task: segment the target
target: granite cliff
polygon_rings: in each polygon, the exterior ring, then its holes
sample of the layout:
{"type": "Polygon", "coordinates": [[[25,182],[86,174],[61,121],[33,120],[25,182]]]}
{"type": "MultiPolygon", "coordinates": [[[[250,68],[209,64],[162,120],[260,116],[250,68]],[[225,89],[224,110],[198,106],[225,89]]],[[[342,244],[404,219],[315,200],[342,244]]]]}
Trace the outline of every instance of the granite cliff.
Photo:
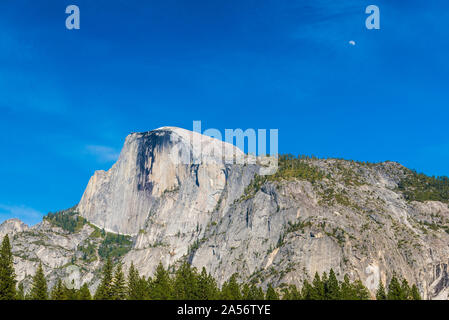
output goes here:
{"type": "Polygon", "coordinates": [[[78,287],[87,282],[93,290],[98,284],[99,272],[106,256],[110,255],[128,267],[132,261],[143,275],[150,276],[160,261],[165,265],[174,265],[186,259],[199,268],[206,267],[221,283],[237,272],[242,279],[251,279],[263,285],[287,283],[301,284],[304,278],[333,269],[340,278],[346,273],[352,278],[359,278],[374,293],[379,281],[388,282],[394,272],[417,284],[423,297],[429,299],[447,299],[449,290],[448,262],[449,258],[449,209],[444,197],[438,201],[433,198],[431,186],[416,178],[417,174],[395,162],[367,163],[335,159],[296,158],[280,157],[278,172],[273,175],[262,175],[268,165],[245,155],[232,145],[179,128],[165,127],[145,133],[133,133],[127,137],[119,159],[109,171],[95,171],[77,207],[47,216],[40,224],[29,227],[17,220],[9,220],[0,225],[0,235],[11,234],[17,277],[28,287],[30,278],[41,261],[51,283],[58,277],[64,277],[67,284],[78,287]],[[252,160],[244,164],[224,161],[225,154],[252,160]],[[412,197],[421,188],[428,198],[412,197]]]}

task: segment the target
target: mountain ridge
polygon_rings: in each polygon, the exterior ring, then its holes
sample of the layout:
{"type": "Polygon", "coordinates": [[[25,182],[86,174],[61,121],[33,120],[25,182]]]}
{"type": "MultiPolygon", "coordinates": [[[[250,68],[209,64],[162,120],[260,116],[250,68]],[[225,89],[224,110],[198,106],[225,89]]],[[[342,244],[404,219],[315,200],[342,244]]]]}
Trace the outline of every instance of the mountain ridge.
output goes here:
{"type": "Polygon", "coordinates": [[[190,153],[191,147],[165,127],[145,133],[134,133],[127,138],[119,159],[109,172],[101,171],[92,177],[80,203],[70,211],[46,219],[34,227],[24,228],[16,221],[0,225],[0,234],[13,234],[13,252],[19,280],[26,282],[41,260],[50,279],[62,276],[77,287],[86,282],[93,290],[98,284],[98,272],[104,261],[98,254],[116,254],[115,259],[124,263],[125,269],[133,262],[143,275],[151,276],[160,260],[166,267],[187,260],[199,269],[205,267],[221,284],[235,273],[260,285],[290,283],[301,285],[304,278],[333,269],[340,279],[346,273],[353,279],[360,278],[372,294],[380,280],[385,284],[395,272],[418,286],[425,299],[446,299],[449,291],[448,262],[448,233],[449,211],[446,200],[446,183],[444,179],[426,179],[395,162],[365,163],[346,160],[279,156],[279,170],[272,176],[259,175],[261,164],[240,165],[220,162],[214,155],[207,154],[209,161],[188,164],[178,161],[186,150],[190,161],[198,157],[190,153]],[[107,231],[131,235],[130,240],[118,240],[107,231]],[[70,224],[70,231],[64,230],[64,223],[70,224]]]}

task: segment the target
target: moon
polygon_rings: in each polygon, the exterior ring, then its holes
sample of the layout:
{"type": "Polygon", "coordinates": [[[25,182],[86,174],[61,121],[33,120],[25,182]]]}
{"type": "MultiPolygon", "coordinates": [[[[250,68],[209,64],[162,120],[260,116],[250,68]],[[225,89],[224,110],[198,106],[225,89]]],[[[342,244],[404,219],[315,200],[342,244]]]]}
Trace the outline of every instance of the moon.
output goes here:
{"type": "Polygon", "coordinates": [[[350,45],[355,46],[356,44],[357,43],[353,40],[350,40],[349,43],[350,45]]]}

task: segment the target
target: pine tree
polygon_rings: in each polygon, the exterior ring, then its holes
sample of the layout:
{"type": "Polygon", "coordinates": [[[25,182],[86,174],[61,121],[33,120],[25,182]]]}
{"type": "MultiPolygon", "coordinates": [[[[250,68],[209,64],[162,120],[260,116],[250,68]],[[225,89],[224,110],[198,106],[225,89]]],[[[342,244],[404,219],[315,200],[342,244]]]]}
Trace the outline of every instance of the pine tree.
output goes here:
{"type": "Polygon", "coordinates": [[[321,277],[321,281],[323,285],[324,289],[324,293],[325,293],[327,289],[327,285],[328,279],[326,271],[325,273],[324,271],[321,277]]]}
{"type": "Polygon", "coordinates": [[[341,299],[344,300],[354,300],[357,298],[356,297],[353,286],[352,285],[350,282],[349,277],[347,274],[345,274],[343,282],[341,284],[341,299]]]}
{"type": "Polygon", "coordinates": [[[368,289],[365,287],[360,279],[359,279],[355,281],[353,285],[353,290],[355,297],[355,299],[360,300],[367,300],[371,297],[370,296],[368,289]]]}
{"type": "Polygon", "coordinates": [[[250,297],[250,285],[248,283],[244,283],[242,287],[241,294],[242,292],[242,299],[245,300],[252,300],[248,297],[250,297]]]}
{"type": "Polygon", "coordinates": [[[91,300],[92,298],[89,288],[87,284],[88,283],[86,283],[81,286],[81,287],[78,294],[79,300],[91,300]]]}
{"type": "Polygon", "coordinates": [[[262,288],[258,287],[253,283],[251,285],[245,284],[242,290],[242,298],[245,300],[263,300],[265,297],[262,288]],[[248,288],[246,289],[245,290],[245,285],[248,288]]]}
{"type": "Polygon", "coordinates": [[[142,300],[146,299],[146,290],[147,288],[146,281],[140,277],[138,270],[135,268],[133,263],[131,263],[128,276],[127,297],[128,300],[142,300]]]}
{"type": "Polygon", "coordinates": [[[137,300],[149,300],[150,295],[149,291],[150,289],[147,281],[144,276],[140,277],[139,278],[139,288],[138,292],[140,292],[136,295],[140,298],[137,300]]]}
{"type": "Polygon", "coordinates": [[[48,289],[46,280],[43,272],[42,265],[43,264],[39,264],[39,266],[34,277],[33,278],[32,283],[32,287],[30,293],[30,299],[35,300],[47,300],[48,298],[48,289]]]}
{"type": "Polygon", "coordinates": [[[411,289],[411,299],[414,300],[420,300],[422,299],[418,289],[416,285],[414,283],[411,289]]]}
{"type": "Polygon", "coordinates": [[[218,299],[218,288],[217,284],[215,280],[211,275],[207,273],[206,269],[203,266],[201,274],[198,277],[198,299],[205,300],[213,300],[218,299]]]}
{"type": "Polygon", "coordinates": [[[387,295],[386,294],[385,289],[381,280],[379,282],[378,288],[376,292],[376,299],[379,300],[385,300],[387,299],[387,295]]]}
{"type": "Polygon", "coordinates": [[[341,294],[339,282],[336,277],[335,272],[331,268],[329,275],[329,277],[326,284],[326,299],[331,300],[340,300],[341,298],[341,294]]]}
{"type": "Polygon", "coordinates": [[[16,293],[16,299],[19,300],[25,300],[25,296],[23,283],[21,283],[18,285],[18,289],[16,293]]]}
{"type": "Polygon", "coordinates": [[[323,300],[325,297],[325,290],[323,282],[322,282],[318,273],[319,272],[316,272],[312,284],[313,288],[312,293],[312,300],[323,300]]]}
{"type": "MultiPolygon", "coordinates": [[[[292,300],[290,296],[290,291],[288,286],[286,287],[282,287],[280,291],[280,299],[283,300],[292,300]]],[[[246,299],[244,298],[243,298],[244,300],[246,299]]]]}
{"type": "Polygon", "coordinates": [[[174,282],[174,291],[176,295],[176,299],[181,300],[190,300],[199,299],[198,294],[198,279],[196,269],[191,267],[189,263],[184,262],[179,268],[176,272],[174,282]]]}
{"type": "Polygon", "coordinates": [[[241,300],[242,298],[241,290],[240,289],[240,285],[237,281],[238,274],[234,273],[230,278],[230,279],[223,284],[221,292],[221,296],[220,294],[222,300],[241,300]]]}
{"type": "Polygon", "coordinates": [[[53,286],[50,296],[52,300],[66,300],[65,290],[64,289],[61,279],[58,279],[58,280],[57,284],[53,286]]]}
{"type": "Polygon", "coordinates": [[[301,289],[301,295],[303,300],[312,300],[313,298],[313,288],[309,282],[307,281],[309,280],[304,280],[303,283],[303,285],[301,289]]]}
{"type": "Polygon", "coordinates": [[[166,300],[173,299],[174,297],[172,283],[171,279],[170,279],[168,271],[164,269],[163,265],[160,262],[156,269],[156,272],[153,280],[148,279],[150,291],[150,299],[157,300],[166,300]]]}
{"type": "Polygon", "coordinates": [[[112,296],[113,300],[122,300],[126,299],[127,293],[126,282],[124,274],[122,269],[122,265],[121,263],[117,266],[116,270],[112,283],[112,296]]]}
{"type": "Polygon", "coordinates": [[[113,292],[112,288],[113,274],[112,276],[113,271],[113,267],[112,262],[110,258],[108,258],[103,268],[101,284],[98,287],[94,297],[95,300],[112,300],[113,298],[113,292]]]}
{"type": "Polygon", "coordinates": [[[406,300],[411,299],[411,290],[409,286],[408,281],[405,279],[403,279],[401,285],[401,298],[402,300],[406,300]]]}
{"type": "Polygon", "coordinates": [[[272,286],[271,283],[269,283],[267,288],[266,295],[266,300],[279,300],[279,296],[278,294],[272,286]]]}
{"type": "Polygon", "coordinates": [[[75,287],[75,283],[73,279],[69,288],[64,284],[63,283],[63,288],[66,301],[67,300],[77,300],[79,299],[78,292],[75,287]]]}
{"type": "Polygon", "coordinates": [[[291,284],[290,286],[289,284],[289,292],[290,300],[300,300],[302,299],[300,291],[297,288],[295,284],[291,284]]]}
{"type": "Polygon", "coordinates": [[[256,300],[264,300],[265,296],[262,288],[260,287],[258,287],[257,290],[256,300]]]}
{"type": "Polygon", "coordinates": [[[393,274],[392,278],[390,281],[388,288],[387,299],[390,300],[402,300],[403,297],[402,290],[401,286],[396,276],[396,274],[393,274]]]}
{"type": "Polygon", "coordinates": [[[13,258],[11,250],[11,247],[8,235],[5,235],[3,239],[0,251],[0,300],[14,300],[16,297],[16,284],[14,268],[13,263],[13,258]]]}

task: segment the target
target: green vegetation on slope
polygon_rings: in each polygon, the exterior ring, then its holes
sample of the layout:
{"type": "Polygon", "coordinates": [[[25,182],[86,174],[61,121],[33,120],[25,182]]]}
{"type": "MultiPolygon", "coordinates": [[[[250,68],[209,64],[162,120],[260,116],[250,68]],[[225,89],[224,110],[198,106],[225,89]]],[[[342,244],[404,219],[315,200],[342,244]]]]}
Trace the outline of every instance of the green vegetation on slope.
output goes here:
{"type": "Polygon", "coordinates": [[[314,166],[309,164],[307,160],[311,158],[305,156],[301,156],[296,157],[290,154],[285,155],[279,155],[278,162],[278,169],[276,173],[272,175],[262,176],[256,174],[250,184],[246,187],[243,195],[240,200],[246,200],[252,198],[261,188],[267,181],[277,181],[294,179],[305,180],[314,183],[324,178],[324,173],[314,166]]]}
{"type": "Polygon", "coordinates": [[[131,250],[132,244],[131,237],[119,234],[106,233],[102,242],[98,250],[98,254],[103,258],[116,257],[120,257],[124,255],[131,250]]]}
{"type": "Polygon", "coordinates": [[[324,178],[324,174],[317,168],[311,165],[307,162],[308,157],[304,156],[300,156],[296,157],[290,154],[285,155],[280,155],[278,161],[278,171],[273,175],[267,176],[268,179],[272,181],[278,181],[284,179],[294,179],[305,180],[313,183],[320,180],[324,178]]]}
{"type": "Polygon", "coordinates": [[[412,201],[419,201],[421,202],[430,200],[448,203],[449,201],[449,178],[444,176],[440,177],[429,176],[412,170],[409,170],[408,174],[398,183],[398,190],[402,192],[407,200],[412,201]]]}
{"type": "Polygon", "coordinates": [[[48,213],[43,219],[49,222],[53,225],[61,228],[69,232],[73,233],[81,230],[83,226],[88,222],[76,212],[74,208],[69,209],[60,211],[53,213],[48,213]]]}
{"type": "MultiPolygon", "coordinates": [[[[132,241],[130,236],[106,232],[95,226],[79,215],[74,208],[69,209],[47,214],[44,219],[53,225],[61,228],[71,233],[74,233],[79,231],[87,224],[94,229],[89,238],[98,238],[102,240],[98,248],[98,254],[100,257],[105,259],[109,257],[114,258],[118,258],[126,254],[132,247],[132,241]]],[[[83,252],[83,260],[90,262],[96,260],[96,248],[93,243],[89,242],[86,246],[78,248],[83,252]]]]}

